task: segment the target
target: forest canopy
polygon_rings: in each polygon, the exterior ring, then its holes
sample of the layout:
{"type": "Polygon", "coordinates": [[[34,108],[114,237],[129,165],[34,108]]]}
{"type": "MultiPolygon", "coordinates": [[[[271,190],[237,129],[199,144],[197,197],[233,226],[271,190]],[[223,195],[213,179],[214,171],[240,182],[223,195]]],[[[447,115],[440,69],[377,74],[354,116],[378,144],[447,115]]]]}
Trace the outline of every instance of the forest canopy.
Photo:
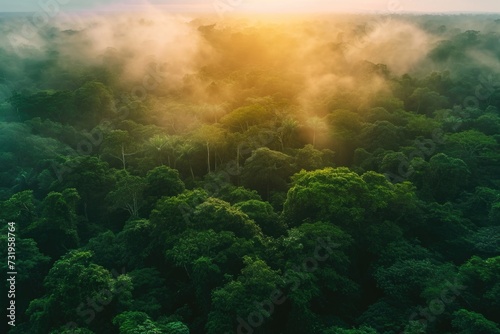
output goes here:
{"type": "MultiPolygon", "coordinates": [[[[16,223],[16,327],[1,323],[12,334],[253,333],[257,334],[500,333],[500,15],[315,15],[296,17],[195,17],[150,11],[130,14],[118,13],[81,15],[78,20],[56,19],[28,36],[24,28],[32,17],[0,14],[0,209],[2,258],[7,259],[9,222],[16,223]]],[[[2,272],[8,273],[7,262],[2,261],[2,272]]]]}

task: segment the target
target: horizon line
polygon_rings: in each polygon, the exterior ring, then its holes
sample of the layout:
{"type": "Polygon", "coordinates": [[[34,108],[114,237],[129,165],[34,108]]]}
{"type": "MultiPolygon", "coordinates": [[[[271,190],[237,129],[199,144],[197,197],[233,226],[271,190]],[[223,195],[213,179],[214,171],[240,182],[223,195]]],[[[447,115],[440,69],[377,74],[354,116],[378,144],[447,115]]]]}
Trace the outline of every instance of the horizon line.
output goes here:
{"type": "MultiPolygon", "coordinates": [[[[269,14],[276,15],[285,14],[283,15],[291,14],[298,15],[302,14],[306,15],[315,14],[323,15],[332,14],[354,14],[391,15],[419,14],[430,15],[441,15],[445,14],[456,15],[464,14],[468,15],[472,14],[489,15],[500,15],[500,9],[498,12],[484,11],[403,11],[392,12],[390,11],[370,10],[344,11],[309,11],[305,12],[295,11],[285,11],[281,12],[277,11],[261,11],[257,10],[253,11],[243,11],[235,10],[224,15],[239,14],[269,14]]],[[[137,12],[137,9],[103,9],[99,10],[79,9],[75,9],[71,10],[67,10],[64,12],[73,13],[112,13],[137,12]]],[[[193,14],[213,14],[213,12],[204,10],[174,10],[170,9],[171,12],[193,14]]],[[[0,11],[0,14],[32,14],[40,12],[42,10],[32,11],[0,11]]],[[[169,11],[168,9],[157,9],[161,11],[169,11]]]]}

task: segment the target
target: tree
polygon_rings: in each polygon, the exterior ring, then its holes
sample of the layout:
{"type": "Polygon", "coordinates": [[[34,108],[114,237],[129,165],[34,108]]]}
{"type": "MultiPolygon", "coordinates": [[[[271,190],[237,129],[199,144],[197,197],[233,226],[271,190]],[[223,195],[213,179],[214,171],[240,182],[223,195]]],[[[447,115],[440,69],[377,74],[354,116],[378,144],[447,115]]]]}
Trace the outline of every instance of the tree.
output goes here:
{"type": "Polygon", "coordinates": [[[172,145],[172,139],[165,135],[156,135],[148,140],[148,145],[153,155],[157,156],[157,163],[161,165],[164,163],[163,159],[164,155],[167,155],[168,166],[172,168],[170,150],[171,149],[170,145],[172,145]]]}
{"type": "Polygon", "coordinates": [[[258,193],[254,190],[250,190],[240,186],[240,187],[229,186],[222,189],[221,190],[217,197],[234,205],[236,203],[248,201],[253,200],[262,201],[262,199],[258,193]]]}
{"type": "Polygon", "coordinates": [[[130,214],[130,218],[137,218],[139,215],[139,211],[143,204],[143,192],[147,185],[146,180],[138,176],[134,176],[125,171],[124,173],[117,173],[118,180],[116,184],[116,188],[108,194],[106,198],[111,204],[111,209],[114,210],[120,209],[125,210],[130,214]]]}
{"type": "MultiPolygon", "coordinates": [[[[351,164],[354,150],[360,146],[360,134],[362,130],[362,123],[359,115],[353,112],[345,110],[335,110],[326,117],[331,128],[330,134],[331,142],[330,148],[336,153],[336,158],[339,158],[341,164],[351,164]]],[[[384,120],[380,118],[376,120],[384,120]]]]}
{"type": "Polygon", "coordinates": [[[179,157],[175,160],[174,166],[176,166],[177,162],[180,161],[187,161],[187,165],[189,166],[189,171],[193,181],[194,181],[195,177],[193,170],[192,158],[196,152],[196,145],[193,141],[187,140],[181,144],[179,148],[179,153],[180,153],[179,157]]]}
{"type": "Polygon", "coordinates": [[[112,130],[104,136],[104,141],[102,147],[102,152],[107,155],[119,160],[122,164],[123,170],[126,170],[127,166],[127,158],[130,156],[136,155],[140,150],[133,138],[130,135],[128,131],[122,130],[112,130]]]}
{"type": "MultiPolygon", "coordinates": [[[[211,294],[214,289],[222,285],[223,276],[222,271],[219,265],[214,262],[221,259],[213,259],[209,257],[203,256],[196,259],[193,263],[192,276],[192,281],[194,286],[197,304],[204,314],[208,314],[211,306],[211,294]]],[[[232,261],[227,261],[226,265],[230,265],[232,261]]]]}
{"type": "Polygon", "coordinates": [[[44,281],[46,293],[43,297],[32,301],[27,311],[32,325],[39,332],[48,332],[50,328],[56,328],[70,322],[78,324],[84,328],[91,323],[93,328],[105,325],[100,321],[94,321],[95,317],[99,318],[100,312],[124,291],[124,287],[117,286],[110,272],[104,268],[91,262],[92,255],[90,252],[72,251],[56,262],[50,270],[44,281]]]}
{"type": "Polygon", "coordinates": [[[253,125],[258,125],[262,126],[266,122],[270,120],[272,116],[271,112],[262,106],[258,105],[249,105],[234,110],[221,118],[221,123],[228,128],[233,131],[245,132],[253,125]]]}
{"type": "Polygon", "coordinates": [[[139,334],[143,333],[154,334],[161,334],[165,332],[154,322],[150,318],[146,313],[142,312],[131,311],[127,311],[120,314],[116,316],[113,320],[113,324],[118,325],[120,334],[139,334]]]}
{"type": "Polygon", "coordinates": [[[244,257],[245,266],[236,280],[232,280],[221,287],[213,291],[212,296],[212,310],[209,314],[207,323],[205,327],[207,333],[214,334],[229,331],[233,331],[244,322],[254,323],[251,319],[253,314],[255,313],[262,318],[261,325],[265,322],[267,318],[272,317],[272,313],[262,310],[256,306],[259,302],[268,300],[278,287],[280,281],[278,272],[270,268],[263,260],[256,258],[244,257]]]}
{"type": "Polygon", "coordinates": [[[24,229],[35,219],[37,214],[36,209],[36,201],[33,195],[33,190],[26,190],[13,194],[8,200],[0,202],[0,210],[4,219],[15,222],[21,226],[22,226],[21,233],[23,233],[24,229]]]}
{"type": "Polygon", "coordinates": [[[312,133],[312,138],[311,143],[314,148],[316,145],[317,136],[318,136],[327,129],[327,127],[325,123],[325,121],[318,117],[311,117],[306,122],[312,133]]]}
{"type": "Polygon", "coordinates": [[[144,195],[149,212],[153,207],[157,200],[164,196],[175,196],[181,194],[185,190],[185,186],[181,179],[178,171],[166,166],[159,166],[148,172],[146,176],[146,184],[144,190],[144,195]]]}
{"type": "Polygon", "coordinates": [[[102,83],[94,81],[86,83],[74,92],[74,101],[76,109],[79,113],[82,122],[92,127],[98,124],[100,120],[110,116],[115,107],[114,102],[114,97],[108,88],[102,83]]]}
{"type": "MultiPolygon", "coordinates": [[[[9,235],[8,225],[3,223],[0,229],[0,256],[6,260],[0,264],[0,268],[4,273],[12,272],[10,265],[14,262],[17,273],[15,283],[15,287],[16,325],[18,325],[26,319],[25,310],[28,308],[30,301],[38,297],[43,289],[43,280],[49,268],[50,258],[40,252],[36,242],[32,239],[22,238],[18,233],[14,232],[15,238],[14,242],[12,235],[9,235]],[[13,246],[16,254],[12,258],[12,252],[8,248],[13,246]]],[[[10,293],[10,283],[7,281],[2,284],[2,288],[5,288],[6,295],[10,293]]]]}
{"type": "Polygon", "coordinates": [[[172,296],[172,292],[168,288],[167,282],[156,268],[150,267],[137,269],[130,272],[128,275],[131,279],[133,287],[132,294],[132,303],[128,310],[134,310],[145,313],[154,318],[156,318],[162,314],[166,310],[173,308],[169,300],[172,296]]]}
{"type": "Polygon", "coordinates": [[[261,235],[261,230],[257,224],[252,220],[246,214],[235,207],[233,207],[228,203],[215,198],[208,198],[207,200],[196,207],[193,214],[193,219],[189,226],[194,229],[201,230],[212,229],[218,232],[221,231],[232,231],[236,236],[248,238],[261,235]]]}
{"type": "Polygon", "coordinates": [[[265,235],[276,237],[283,234],[287,228],[280,219],[278,214],[274,212],[273,207],[268,202],[264,202],[259,200],[249,200],[240,202],[234,205],[234,207],[240,210],[248,215],[250,219],[254,220],[256,223],[262,230],[265,235]]]}
{"type": "Polygon", "coordinates": [[[408,324],[408,315],[404,305],[388,298],[381,298],[370,305],[366,311],[362,315],[357,318],[357,322],[365,326],[369,326],[375,329],[379,333],[383,333],[393,331],[397,328],[402,328],[408,324]]]}
{"type": "Polygon", "coordinates": [[[257,190],[262,197],[268,199],[272,190],[284,191],[288,188],[287,184],[295,169],[293,165],[293,158],[283,153],[271,150],[266,147],[255,150],[252,154],[252,156],[245,161],[244,168],[241,176],[244,187],[257,190]]]}
{"type": "Polygon", "coordinates": [[[24,119],[27,119],[35,117],[49,118],[55,121],[64,122],[64,123],[73,120],[74,114],[74,110],[73,106],[74,96],[73,92],[69,91],[59,91],[47,90],[31,94],[15,92],[8,100],[8,101],[17,112],[22,115],[24,119]]]}
{"type": "Polygon", "coordinates": [[[166,334],[189,334],[190,332],[188,327],[183,323],[179,321],[175,321],[175,322],[168,323],[165,327],[166,334]]]}
{"type": "Polygon", "coordinates": [[[434,111],[448,107],[448,99],[436,92],[431,90],[427,87],[422,88],[416,88],[415,90],[409,98],[409,102],[407,108],[418,113],[426,114],[427,115],[431,115],[434,111]]]}
{"type": "Polygon", "coordinates": [[[217,156],[218,150],[222,150],[224,143],[224,139],[226,135],[225,131],[221,128],[216,126],[208,125],[203,125],[197,129],[193,135],[194,140],[206,146],[207,158],[207,171],[209,174],[212,170],[211,155],[211,149],[213,152],[214,160],[214,170],[217,166],[217,156]]]}
{"type": "Polygon", "coordinates": [[[431,185],[431,193],[433,197],[437,202],[442,203],[448,200],[456,199],[457,195],[461,192],[468,183],[470,172],[465,162],[459,159],[452,158],[442,153],[438,153],[429,160],[429,171],[428,178],[425,183],[427,185],[431,185]]]}
{"type": "Polygon", "coordinates": [[[346,329],[338,327],[333,327],[328,329],[323,332],[323,334],[377,334],[377,331],[370,327],[364,326],[363,326],[358,329],[346,329]]]}
{"type": "Polygon", "coordinates": [[[373,151],[379,148],[383,148],[387,150],[393,150],[397,151],[399,147],[403,141],[403,134],[402,132],[403,128],[392,123],[387,121],[377,121],[373,124],[370,124],[365,126],[362,131],[361,136],[363,147],[369,151],[373,151]]]}
{"type": "Polygon", "coordinates": [[[28,234],[36,240],[39,245],[42,252],[55,259],[62,255],[69,249],[76,248],[79,243],[79,239],[77,229],[77,221],[76,208],[77,202],[81,199],[75,188],[68,188],[61,193],[55,192],[49,193],[44,199],[41,205],[41,215],[39,219],[31,224],[28,229],[28,234]]]}
{"type": "Polygon", "coordinates": [[[295,157],[296,161],[295,164],[299,170],[302,169],[309,171],[313,170],[320,169],[327,167],[333,167],[333,158],[335,154],[333,151],[326,149],[320,151],[320,150],[315,149],[312,145],[308,144],[303,149],[298,149],[295,157]]]}
{"type": "MultiPolygon", "coordinates": [[[[222,266],[226,267],[226,263],[229,251],[235,243],[243,243],[243,239],[237,238],[233,232],[226,231],[216,232],[211,229],[204,231],[198,231],[188,230],[184,233],[180,235],[172,248],[166,251],[166,258],[176,266],[184,269],[189,277],[194,270],[196,261],[201,260],[203,258],[208,260],[218,267],[222,266]]],[[[201,268],[197,266],[197,271],[201,268]]]]}
{"type": "Polygon", "coordinates": [[[280,144],[281,150],[283,153],[285,149],[289,147],[292,141],[292,139],[296,133],[299,127],[299,123],[295,119],[291,118],[286,118],[282,120],[280,125],[276,131],[276,135],[280,144]]]}
{"type": "Polygon", "coordinates": [[[446,146],[451,153],[467,161],[473,162],[479,158],[487,158],[498,145],[494,138],[476,130],[469,130],[461,132],[455,133],[446,136],[446,146]]]}
{"type": "Polygon", "coordinates": [[[467,306],[471,311],[479,313],[491,319],[495,319],[500,310],[500,256],[490,257],[492,258],[482,259],[477,256],[474,256],[460,267],[460,274],[463,284],[467,289],[462,291],[463,297],[468,302],[467,306]]]}
{"type": "Polygon", "coordinates": [[[138,267],[147,262],[149,256],[152,250],[149,244],[154,230],[154,225],[145,219],[137,219],[128,221],[122,231],[116,237],[118,243],[123,244],[123,251],[122,255],[130,267],[138,267]]]}
{"type": "Polygon", "coordinates": [[[203,190],[198,189],[194,190],[187,190],[181,194],[173,197],[165,197],[158,201],[155,208],[151,213],[150,217],[152,222],[156,225],[157,231],[167,232],[175,234],[183,232],[191,222],[196,207],[207,200],[208,194],[203,190]]]}
{"type": "Polygon", "coordinates": [[[85,251],[91,251],[93,255],[93,262],[106,268],[120,267],[126,265],[126,260],[124,257],[125,251],[124,243],[120,242],[117,237],[113,232],[108,230],[100,233],[96,236],[90,239],[86,245],[81,249],[85,251]]]}
{"type": "Polygon", "coordinates": [[[85,328],[68,328],[68,326],[64,326],[56,330],[51,331],[50,334],[94,334],[95,332],[85,328]]]}
{"type": "MultiPolygon", "coordinates": [[[[287,195],[286,201],[284,205],[283,215],[286,221],[293,227],[307,221],[326,221],[341,226],[355,225],[361,223],[367,214],[373,213],[378,209],[388,205],[387,201],[392,195],[392,186],[386,181],[371,189],[370,184],[363,179],[375,176],[373,172],[362,177],[346,168],[327,168],[310,172],[302,171],[293,176],[293,184],[287,195]]],[[[381,174],[380,179],[386,179],[381,174]]]]}
{"type": "Polygon", "coordinates": [[[500,334],[500,330],[497,324],[487,319],[482,315],[478,313],[472,312],[464,309],[460,309],[453,314],[454,318],[452,322],[453,327],[457,330],[459,330],[458,334],[500,334]]]}
{"type": "Polygon", "coordinates": [[[60,170],[64,173],[60,174],[60,179],[52,186],[53,190],[61,191],[67,188],[75,188],[80,196],[83,208],[83,213],[88,220],[96,220],[102,217],[103,211],[106,211],[104,197],[111,191],[114,184],[113,176],[108,164],[93,156],[78,156],[73,158],[67,158],[65,162],[61,165],[60,170]]]}
{"type": "Polygon", "coordinates": [[[401,298],[408,304],[422,302],[422,297],[427,296],[432,296],[437,297],[440,288],[442,289],[445,282],[453,281],[454,272],[452,266],[446,265],[438,265],[426,260],[405,260],[399,261],[388,267],[379,267],[374,274],[378,286],[383,289],[386,295],[396,300],[401,298]],[[434,295],[434,291],[437,291],[437,295],[434,295]]]}

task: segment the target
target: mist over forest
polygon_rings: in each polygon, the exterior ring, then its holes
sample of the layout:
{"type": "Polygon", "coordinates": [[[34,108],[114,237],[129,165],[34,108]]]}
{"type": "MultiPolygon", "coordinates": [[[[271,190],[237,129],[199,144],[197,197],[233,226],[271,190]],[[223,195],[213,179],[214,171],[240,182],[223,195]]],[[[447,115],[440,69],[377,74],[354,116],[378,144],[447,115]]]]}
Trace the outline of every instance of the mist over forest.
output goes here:
{"type": "MultiPolygon", "coordinates": [[[[152,8],[137,12],[83,12],[36,25],[36,14],[0,12],[0,255],[7,260],[14,224],[16,253],[15,326],[3,320],[4,331],[13,334],[185,334],[194,333],[223,334],[374,334],[419,333],[500,334],[500,15],[372,15],[366,14],[282,15],[199,15],[161,12],[152,8]]],[[[8,262],[1,261],[2,272],[9,273],[8,262]]],[[[8,307],[7,293],[2,290],[3,306],[8,307]]]]}

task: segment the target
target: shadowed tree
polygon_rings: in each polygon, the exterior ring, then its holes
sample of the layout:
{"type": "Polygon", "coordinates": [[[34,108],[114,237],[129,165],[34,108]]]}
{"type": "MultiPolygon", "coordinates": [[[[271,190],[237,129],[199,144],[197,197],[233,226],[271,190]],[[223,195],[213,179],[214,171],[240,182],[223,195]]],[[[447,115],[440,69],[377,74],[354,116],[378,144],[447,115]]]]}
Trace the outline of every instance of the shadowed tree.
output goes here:
{"type": "Polygon", "coordinates": [[[146,203],[146,211],[149,213],[158,199],[164,196],[175,196],[180,194],[185,190],[185,186],[181,179],[178,171],[166,166],[159,166],[149,171],[146,176],[145,180],[146,182],[144,190],[144,196],[146,203]]]}
{"type": "Polygon", "coordinates": [[[291,175],[293,174],[296,169],[293,165],[293,158],[283,153],[271,150],[267,147],[256,149],[251,156],[245,161],[244,168],[241,177],[244,186],[248,188],[257,190],[261,196],[268,200],[271,190],[278,191],[283,191],[288,188],[287,184],[291,175]]]}
{"type": "Polygon", "coordinates": [[[102,151],[104,155],[108,155],[120,161],[122,166],[125,171],[127,167],[127,160],[129,156],[133,156],[140,152],[141,149],[138,147],[136,142],[130,135],[128,131],[120,130],[113,130],[104,135],[104,141],[102,147],[102,151]]]}
{"type": "Polygon", "coordinates": [[[143,194],[145,187],[146,189],[147,182],[145,179],[138,176],[129,175],[126,171],[119,171],[117,174],[117,182],[114,190],[109,193],[106,198],[111,204],[110,209],[115,210],[119,209],[127,211],[131,218],[137,218],[139,215],[139,209],[144,205],[143,194]]]}
{"type": "Polygon", "coordinates": [[[42,202],[41,207],[41,217],[30,225],[28,234],[36,240],[42,252],[55,259],[67,252],[69,249],[76,248],[79,243],[79,239],[77,229],[77,221],[76,208],[77,202],[81,199],[75,188],[67,188],[62,193],[52,192],[47,195],[42,202]]]}
{"type": "Polygon", "coordinates": [[[486,319],[483,315],[463,309],[460,309],[453,314],[454,318],[452,322],[453,327],[457,330],[457,334],[500,334],[500,329],[498,325],[492,321],[486,319]]]}

